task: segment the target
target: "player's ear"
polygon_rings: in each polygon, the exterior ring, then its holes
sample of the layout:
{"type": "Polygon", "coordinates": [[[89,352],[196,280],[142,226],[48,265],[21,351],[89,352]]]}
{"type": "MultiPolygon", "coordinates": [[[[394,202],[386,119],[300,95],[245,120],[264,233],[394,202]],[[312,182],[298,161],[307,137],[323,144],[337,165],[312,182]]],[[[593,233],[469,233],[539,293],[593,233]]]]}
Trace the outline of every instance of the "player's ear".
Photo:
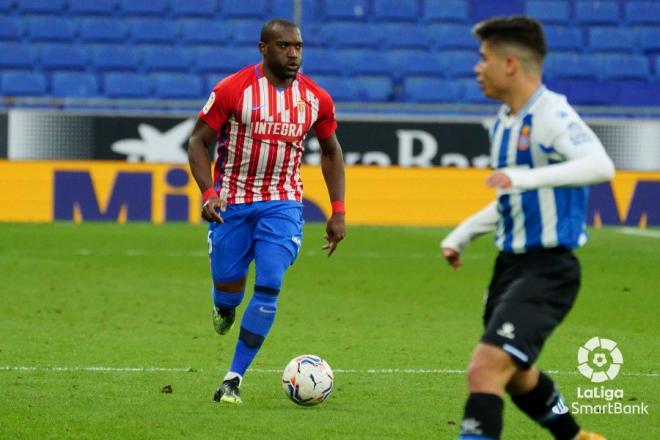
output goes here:
{"type": "Polygon", "coordinates": [[[258,46],[259,50],[262,55],[265,55],[266,51],[266,43],[265,43],[262,41],[261,40],[258,44],[258,46]]]}
{"type": "Polygon", "coordinates": [[[504,61],[505,65],[505,71],[507,75],[514,75],[521,66],[519,60],[514,56],[508,53],[505,57],[504,61]]]}

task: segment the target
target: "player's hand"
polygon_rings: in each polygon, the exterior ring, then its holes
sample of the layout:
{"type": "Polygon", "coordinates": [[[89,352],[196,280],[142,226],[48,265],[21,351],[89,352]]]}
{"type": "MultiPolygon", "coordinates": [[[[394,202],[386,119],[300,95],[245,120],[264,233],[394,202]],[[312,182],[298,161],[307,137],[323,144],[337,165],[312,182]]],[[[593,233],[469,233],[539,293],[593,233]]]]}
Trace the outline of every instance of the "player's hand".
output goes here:
{"type": "Polygon", "coordinates": [[[488,177],[486,181],[486,185],[491,188],[502,189],[508,189],[512,187],[512,182],[510,177],[505,173],[501,171],[496,171],[488,177]]]}
{"type": "Polygon", "coordinates": [[[444,256],[447,261],[455,270],[459,269],[461,265],[460,254],[457,250],[450,248],[444,247],[442,250],[444,256]]]}
{"type": "Polygon", "coordinates": [[[225,223],[218,211],[224,212],[226,208],[227,203],[225,199],[221,198],[210,197],[202,206],[201,214],[204,219],[209,222],[214,222],[225,223]]]}
{"type": "Polygon", "coordinates": [[[321,248],[327,251],[327,255],[331,256],[340,241],[344,238],[346,233],[345,222],[345,214],[333,214],[327,222],[325,239],[328,243],[321,248]]]}

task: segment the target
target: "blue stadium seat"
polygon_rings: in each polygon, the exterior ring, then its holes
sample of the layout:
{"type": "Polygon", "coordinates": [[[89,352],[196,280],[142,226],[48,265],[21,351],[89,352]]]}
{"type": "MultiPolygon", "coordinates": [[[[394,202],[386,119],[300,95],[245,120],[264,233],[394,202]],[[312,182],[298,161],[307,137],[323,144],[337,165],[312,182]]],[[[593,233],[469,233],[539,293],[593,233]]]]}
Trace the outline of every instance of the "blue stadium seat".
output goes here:
{"type": "Polygon", "coordinates": [[[127,30],[126,26],[123,20],[110,18],[88,18],[80,20],[79,38],[83,43],[121,43],[125,41],[127,30]]]}
{"type": "Polygon", "coordinates": [[[588,36],[589,42],[589,46],[592,51],[627,52],[632,52],[636,46],[636,33],[627,28],[601,27],[590,27],[588,36]]]}
{"type": "Polygon", "coordinates": [[[467,79],[460,82],[463,88],[464,94],[463,101],[467,103],[474,104],[496,104],[497,102],[489,98],[485,97],[478,83],[473,79],[467,79]]]}
{"type": "Polygon", "coordinates": [[[474,71],[475,66],[479,60],[479,54],[475,51],[448,51],[437,54],[442,58],[445,69],[445,74],[452,77],[475,77],[476,75],[474,71]]]}
{"type": "Polygon", "coordinates": [[[581,79],[560,80],[550,89],[566,95],[571,104],[584,105],[610,105],[617,101],[617,88],[612,82],[604,81],[581,79]]]}
{"type": "Polygon", "coordinates": [[[136,43],[176,43],[177,37],[177,30],[174,23],[158,19],[135,19],[130,21],[130,32],[133,39],[136,43]]]}
{"type": "Polygon", "coordinates": [[[157,16],[162,17],[166,12],[168,5],[168,0],[121,0],[119,9],[122,15],[127,16],[157,16]]]}
{"type": "Polygon", "coordinates": [[[193,64],[197,72],[224,74],[235,72],[249,65],[258,63],[261,58],[257,50],[249,51],[231,47],[233,48],[200,48],[195,50],[193,56],[193,64]]]}
{"type": "Polygon", "coordinates": [[[5,12],[10,12],[13,6],[14,0],[0,0],[0,11],[5,12]]]}
{"type": "Polygon", "coordinates": [[[115,45],[117,46],[101,46],[93,48],[92,59],[92,63],[96,71],[134,71],[138,70],[140,62],[140,58],[134,49],[127,46],[115,45]]]}
{"type": "Polygon", "coordinates": [[[657,106],[660,101],[660,85],[656,83],[649,83],[646,81],[636,81],[616,81],[615,83],[618,88],[618,104],[625,106],[657,106]]]}
{"type": "Polygon", "coordinates": [[[236,44],[246,46],[256,47],[260,39],[260,33],[263,25],[263,21],[251,20],[234,20],[230,21],[226,21],[225,23],[232,33],[236,44]]]}
{"type": "Polygon", "coordinates": [[[374,2],[373,15],[374,19],[380,21],[405,21],[416,22],[420,13],[417,2],[400,0],[381,0],[374,2]]]}
{"type": "Polygon", "coordinates": [[[205,88],[206,95],[209,95],[217,83],[225,77],[225,75],[215,73],[204,75],[206,79],[206,90],[205,88]]]}
{"type": "Polygon", "coordinates": [[[466,25],[438,25],[436,24],[428,26],[428,31],[435,47],[442,50],[449,49],[467,49],[476,50],[478,47],[478,41],[472,36],[470,27],[466,25]]]}
{"type": "Polygon", "coordinates": [[[385,51],[364,49],[346,49],[337,51],[338,64],[339,68],[339,72],[349,72],[352,74],[375,75],[389,75],[391,67],[388,61],[385,51]]]}
{"type": "Polygon", "coordinates": [[[619,22],[619,6],[618,2],[612,1],[590,0],[584,0],[576,2],[575,6],[575,14],[576,18],[579,23],[598,24],[615,24],[619,22]]]}
{"type": "Polygon", "coordinates": [[[378,26],[373,24],[364,24],[348,22],[330,22],[325,24],[321,31],[326,41],[334,41],[335,45],[342,48],[370,47],[374,48],[378,46],[381,38],[376,26],[378,26]]]}
{"type": "Polygon", "coordinates": [[[157,97],[167,99],[196,99],[206,94],[206,90],[202,94],[202,83],[200,78],[196,75],[184,74],[153,74],[152,77],[154,85],[154,92],[157,97]]]}
{"type": "Polygon", "coordinates": [[[25,69],[30,69],[34,68],[34,55],[32,51],[32,47],[25,44],[13,43],[0,43],[0,70],[25,69]]]}
{"type": "Polygon", "coordinates": [[[231,18],[247,18],[264,20],[268,18],[268,0],[252,0],[248,1],[224,0],[222,3],[222,15],[231,18]]]}
{"type": "Polygon", "coordinates": [[[324,0],[322,4],[324,17],[326,17],[331,20],[359,20],[363,21],[370,16],[369,2],[366,0],[324,0]]]}
{"type": "Polygon", "coordinates": [[[109,73],[104,76],[103,87],[104,95],[110,98],[150,98],[152,89],[150,80],[145,75],[134,73],[109,73]]]}
{"type": "Polygon", "coordinates": [[[639,31],[639,44],[642,50],[645,52],[655,53],[660,52],[660,28],[655,27],[653,28],[646,28],[639,31]]]}
{"type": "Polygon", "coordinates": [[[183,42],[188,45],[202,45],[223,46],[228,45],[231,38],[232,31],[228,26],[219,25],[217,21],[208,19],[186,19],[179,22],[180,26],[179,31],[183,42]]]}
{"type": "Polygon", "coordinates": [[[546,26],[544,30],[546,35],[547,44],[550,50],[568,50],[581,51],[583,46],[582,41],[582,34],[580,29],[567,27],[555,26],[546,26]]]}
{"type": "MultiPolygon", "coordinates": [[[[218,5],[218,0],[172,0],[172,12],[175,17],[199,17],[210,18],[216,15],[219,8],[218,5]]],[[[216,22],[216,26],[220,23],[216,22]]]]}
{"type": "Polygon", "coordinates": [[[593,59],[591,55],[587,55],[570,53],[550,53],[547,57],[544,64],[544,73],[550,78],[577,78],[596,79],[598,76],[598,67],[593,59]]]}
{"type": "Polygon", "coordinates": [[[52,93],[54,96],[65,97],[94,97],[98,95],[98,83],[96,75],[88,73],[58,72],[53,74],[52,81],[52,93]]]}
{"type": "Polygon", "coordinates": [[[43,96],[47,90],[47,85],[45,76],[41,73],[37,72],[21,71],[16,71],[12,72],[5,72],[0,75],[0,93],[4,96],[43,96]]]}
{"type": "Polygon", "coordinates": [[[428,0],[423,3],[423,8],[422,17],[424,21],[428,23],[435,22],[450,22],[467,23],[468,19],[468,11],[466,1],[460,0],[428,0]]]}
{"type": "Polygon", "coordinates": [[[16,17],[6,16],[7,17],[0,16],[0,40],[13,41],[17,41],[21,40],[23,33],[23,24],[22,20],[16,17]]]}
{"type": "Polygon", "coordinates": [[[625,2],[625,16],[628,23],[635,24],[660,24],[660,3],[656,1],[645,1],[641,2],[625,2]]]}
{"type": "Polygon", "coordinates": [[[30,20],[29,23],[29,36],[32,41],[39,42],[43,41],[48,42],[69,42],[74,39],[76,32],[75,22],[70,19],[55,17],[38,17],[30,20]]]}
{"type": "Polygon", "coordinates": [[[380,32],[382,40],[387,48],[396,49],[400,48],[427,49],[431,48],[431,39],[427,27],[408,23],[390,23],[381,25],[378,29],[380,32]]]}
{"type": "Polygon", "coordinates": [[[356,87],[351,80],[344,79],[337,76],[325,75],[318,75],[312,79],[330,94],[334,101],[356,101],[358,96],[356,87]]]}
{"type": "Polygon", "coordinates": [[[188,52],[184,49],[168,46],[147,46],[141,47],[143,56],[142,58],[145,69],[150,72],[157,71],[166,71],[187,72],[191,67],[188,52]]]}
{"type": "Polygon", "coordinates": [[[481,20],[495,16],[509,15],[524,14],[524,0],[491,1],[477,0],[470,0],[470,17],[473,23],[481,20]]]}
{"type": "Polygon", "coordinates": [[[393,84],[391,78],[387,76],[358,76],[351,79],[357,91],[357,96],[360,101],[387,101],[391,99],[393,94],[393,84]]]}
{"type": "Polygon", "coordinates": [[[548,0],[541,0],[539,1],[531,0],[526,2],[526,14],[539,20],[545,24],[549,23],[564,24],[568,24],[570,18],[569,3],[567,2],[548,0]]]}
{"type": "Polygon", "coordinates": [[[404,79],[404,93],[407,101],[420,102],[455,102],[460,100],[462,92],[461,85],[454,81],[430,77],[424,77],[415,76],[404,79]]]}
{"type": "Polygon", "coordinates": [[[87,66],[87,61],[88,57],[87,52],[83,47],[63,44],[55,44],[53,45],[44,45],[41,50],[41,63],[44,69],[49,70],[84,70],[87,66]]]}
{"type": "Polygon", "coordinates": [[[110,16],[116,10],[117,0],[96,0],[92,1],[88,0],[68,0],[70,10],[73,15],[85,16],[89,15],[102,16],[110,16]]]}
{"type": "Polygon", "coordinates": [[[64,0],[16,0],[16,7],[19,13],[24,14],[24,13],[35,14],[49,14],[56,15],[64,9],[64,0]]]}
{"type": "Polygon", "coordinates": [[[317,23],[305,23],[301,25],[301,30],[304,48],[308,48],[313,47],[322,48],[333,47],[333,39],[328,39],[324,32],[324,27],[317,23]]]}
{"type": "Polygon", "coordinates": [[[396,77],[403,77],[415,75],[442,76],[446,67],[436,53],[414,50],[394,50],[387,53],[388,64],[394,67],[392,74],[396,77]]]}
{"type": "Polygon", "coordinates": [[[304,49],[303,56],[303,68],[305,72],[315,76],[316,73],[323,74],[333,74],[340,75],[344,67],[340,62],[341,57],[340,52],[333,49],[313,48],[304,49]]]}
{"type": "MultiPolygon", "coordinates": [[[[309,24],[322,21],[321,5],[318,0],[301,0],[302,8],[302,18],[301,22],[309,24]]],[[[271,16],[285,18],[291,20],[293,19],[294,7],[294,2],[290,0],[271,0],[271,16]]]]}
{"type": "Polygon", "coordinates": [[[603,56],[605,77],[609,79],[646,79],[650,76],[650,72],[648,60],[645,56],[638,55],[624,56],[611,55],[611,56],[603,56]]]}

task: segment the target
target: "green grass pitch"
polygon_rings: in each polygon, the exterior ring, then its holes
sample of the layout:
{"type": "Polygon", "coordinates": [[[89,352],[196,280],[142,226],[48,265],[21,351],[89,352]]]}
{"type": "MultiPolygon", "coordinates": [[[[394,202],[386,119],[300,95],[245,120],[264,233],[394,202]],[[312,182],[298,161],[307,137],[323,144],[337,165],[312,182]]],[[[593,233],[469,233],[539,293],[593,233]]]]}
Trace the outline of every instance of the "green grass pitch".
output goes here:
{"type": "MultiPolygon", "coordinates": [[[[351,227],[345,240],[331,259],[322,254],[323,225],[307,224],[301,256],[285,277],[275,326],[241,387],[244,405],[237,407],[215,404],[211,397],[230,361],[238,328],[223,338],[215,334],[210,321],[211,302],[204,226],[87,224],[23,225],[0,224],[0,439],[310,439],[456,439],[466,391],[463,371],[481,331],[481,304],[496,252],[489,237],[481,238],[466,251],[463,269],[454,273],[439,256],[438,243],[447,230],[428,228],[351,227]],[[286,399],[280,384],[281,371],[292,357],[306,352],[323,356],[336,372],[335,390],[326,403],[312,408],[298,407],[286,399]],[[168,384],[174,392],[160,392],[168,384]]],[[[583,284],[576,306],[548,342],[538,364],[541,368],[556,371],[555,378],[569,403],[576,400],[577,389],[590,387],[589,381],[576,373],[578,347],[594,335],[617,341],[625,359],[620,375],[605,387],[624,389],[623,403],[647,403],[650,415],[578,415],[581,424],[615,439],[660,438],[660,332],[658,324],[660,305],[660,238],[624,234],[616,229],[591,230],[591,242],[578,253],[583,269],[583,284]]],[[[548,435],[506,401],[504,439],[549,439],[548,435]]],[[[581,399],[580,403],[606,403],[600,400],[581,399]]]]}

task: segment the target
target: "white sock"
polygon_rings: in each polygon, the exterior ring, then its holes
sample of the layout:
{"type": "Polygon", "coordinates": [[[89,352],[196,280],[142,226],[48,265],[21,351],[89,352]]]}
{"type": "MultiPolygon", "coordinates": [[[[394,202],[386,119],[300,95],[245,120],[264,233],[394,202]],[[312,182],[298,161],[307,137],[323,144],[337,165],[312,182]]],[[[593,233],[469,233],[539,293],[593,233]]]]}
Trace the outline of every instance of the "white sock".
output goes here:
{"type": "Polygon", "coordinates": [[[240,374],[230,371],[224,376],[223,382],[225,381],[235,379],[233,378],[238,377],[239,379],[239,388],[240,386],[243,378],[242,377],[240,374]]]}

